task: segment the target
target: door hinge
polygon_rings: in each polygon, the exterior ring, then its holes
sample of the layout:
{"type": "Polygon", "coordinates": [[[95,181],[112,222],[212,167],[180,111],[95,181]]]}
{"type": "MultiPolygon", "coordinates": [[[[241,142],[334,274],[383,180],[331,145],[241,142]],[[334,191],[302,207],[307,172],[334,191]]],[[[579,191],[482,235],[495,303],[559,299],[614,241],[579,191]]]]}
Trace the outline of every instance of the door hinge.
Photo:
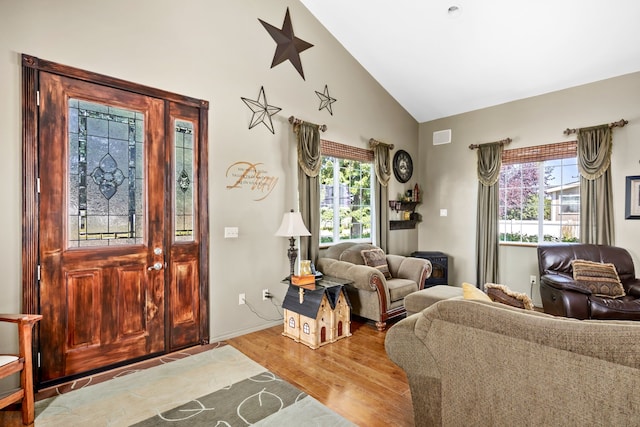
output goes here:
{"type": "Polygon", "coordinates": [[[36,188],[37,194],[40,194],[40,180],[39,176],[36,180],[36,188]]]}
{"type": "Polygon", "coordinates": [[[40,368],[41,366],[41,354],[39,351],[37,354],[37,367],[40,368]]]}
{"type": "Polygon", "coordinates": [[[37,280],[40,281],[41,279],[41,269],[39,263],[37,266],[37,280]]]}
{"type": "Polygon", "coordinates": [[[36,91],[36,105],[39,106],[40,106],[40,91],[38,91],[40,90],[36,91]]]}

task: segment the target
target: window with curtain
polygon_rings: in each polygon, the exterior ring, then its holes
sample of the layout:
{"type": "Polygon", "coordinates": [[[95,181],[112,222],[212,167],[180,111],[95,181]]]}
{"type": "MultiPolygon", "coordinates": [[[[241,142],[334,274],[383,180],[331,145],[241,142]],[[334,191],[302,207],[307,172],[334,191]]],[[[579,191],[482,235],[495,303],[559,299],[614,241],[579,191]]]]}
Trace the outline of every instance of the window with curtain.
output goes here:
{"type": "Polygon", "coordinates": [[[320,246],[328,246],[346,241],[359,242],[371,242],[375,231],[375,199],[374,195],[375,177],[373,166],[373,154],[371,150],[362,149],[328,141],[321,140],[322,163],[320,173],[320,246]]]}
{"type": "Polygon", "coordinates": [[[504,150],[499,185],[500,204],[499,209],[499,217],[500,243],[535,243],[544,241],[559,242],[579,242],[580,210],[580,178],[577,166],[577,146],[575,141],[566,142],[509,150],[504,150]]]}

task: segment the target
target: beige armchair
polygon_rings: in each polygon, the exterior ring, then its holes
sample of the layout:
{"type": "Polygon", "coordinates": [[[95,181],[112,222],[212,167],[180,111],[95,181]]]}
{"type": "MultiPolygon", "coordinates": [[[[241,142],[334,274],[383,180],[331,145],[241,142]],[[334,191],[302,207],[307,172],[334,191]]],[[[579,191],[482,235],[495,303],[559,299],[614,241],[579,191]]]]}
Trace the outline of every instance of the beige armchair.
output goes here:
{"type": "Polygon", "coordinates": [[[386,322],[390,319],[405,315],[404,298],[411,293],[423,289],[425,280],[431,275],[432,269],[431,263],[425,259],[386,254],[386,261],[391,278],[387,279],[383,273],[377,268],[366,265],[362,254],[362,250],[380,249],[373,245],[345,242],[333,246],[325,251],[317,261],[317,269],[325,275],[349,280],[353,283],[345,287],[352,306],[352,314],[374,321],[378,330],[383,331],[386,327],[386,322]]]}

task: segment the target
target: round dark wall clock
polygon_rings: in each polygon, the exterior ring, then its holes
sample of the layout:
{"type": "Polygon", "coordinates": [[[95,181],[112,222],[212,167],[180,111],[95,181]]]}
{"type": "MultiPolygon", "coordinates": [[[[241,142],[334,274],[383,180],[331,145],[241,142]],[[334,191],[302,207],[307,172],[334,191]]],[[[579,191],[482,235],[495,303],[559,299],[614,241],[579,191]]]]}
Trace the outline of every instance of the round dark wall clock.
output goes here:
{"type": "Polygon", "coordinates": [[[413,167],[412,160],[410,156],[405,150],[400,150],[395,153],[393,160],[393,171],[395,176],[398,181],[402,183],[406,183],[411,178],[413,171],[413,167]]]}

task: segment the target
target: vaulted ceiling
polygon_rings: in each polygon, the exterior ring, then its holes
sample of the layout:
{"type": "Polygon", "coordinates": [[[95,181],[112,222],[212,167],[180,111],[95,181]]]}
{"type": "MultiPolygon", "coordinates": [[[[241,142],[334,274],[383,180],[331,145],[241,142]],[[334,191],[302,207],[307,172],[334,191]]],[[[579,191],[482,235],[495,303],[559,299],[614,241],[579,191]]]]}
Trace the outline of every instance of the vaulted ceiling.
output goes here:
{"type": "Polygon", "coordinates": [[[419,122],[427,121],[630,73],[640,71],[640,1],[636,0],[397,0],[300,0],[310,11],[388,92],[419,122]]]}

